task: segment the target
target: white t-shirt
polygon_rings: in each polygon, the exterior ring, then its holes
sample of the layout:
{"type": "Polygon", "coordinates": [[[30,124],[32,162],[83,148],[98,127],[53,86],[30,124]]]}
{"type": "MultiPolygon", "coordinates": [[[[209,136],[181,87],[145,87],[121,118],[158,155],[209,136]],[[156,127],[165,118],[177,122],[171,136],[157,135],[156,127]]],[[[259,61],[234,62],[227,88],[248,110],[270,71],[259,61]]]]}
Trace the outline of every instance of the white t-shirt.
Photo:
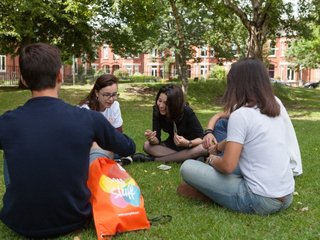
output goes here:
{"type": "MultiPolygon", "coordinates": [[[[118,101],[114,101],[110,108],[107,108],[102,112],[101,113],[110,123],[114,128],[118,128],[122,126],[123,122],[123,120],[121,114],[120,105],[118,101]]],[[[79,107],[90,109],[88,105],[86,104],[84,104],[79,107]]]]}
{"type": "MultiPolygon", "coordinates": [[[[273,118],[260,113],[258,108],[242,107],[231,113],[228,124],[227,137],[227,141],[237,142],[244,145],[239,160],[239,166],[244,178],[252,192],[259,195],[267,197],[281,197],[294,192],[294,182],[293,173],[290,166],[290,157],[286,140],[287,135],[286,131],[286,127],[287,122],[280,116],[273,118]]],[[[285,110],[283,107],[281,111],[285,110]]]]}

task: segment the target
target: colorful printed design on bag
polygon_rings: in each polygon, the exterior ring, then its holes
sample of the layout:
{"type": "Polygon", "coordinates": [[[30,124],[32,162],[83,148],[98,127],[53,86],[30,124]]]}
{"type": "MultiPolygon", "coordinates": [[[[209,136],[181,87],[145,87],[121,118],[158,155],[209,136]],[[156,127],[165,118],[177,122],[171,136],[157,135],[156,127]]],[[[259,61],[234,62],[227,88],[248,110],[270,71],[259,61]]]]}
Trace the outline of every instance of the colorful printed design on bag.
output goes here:
{"type": "Polygon", "coordinates": [[[107,175],[101,175],[99,182],[99,185],[103,191],[110,194],[110,199],[113,204],[118,207],[123,208],[127,207],[129,204],[136,207],[140,206],[140,189],[134,179],[130,177],[124,169],[120,166],[114,165],[109,171],[107,175]]]}

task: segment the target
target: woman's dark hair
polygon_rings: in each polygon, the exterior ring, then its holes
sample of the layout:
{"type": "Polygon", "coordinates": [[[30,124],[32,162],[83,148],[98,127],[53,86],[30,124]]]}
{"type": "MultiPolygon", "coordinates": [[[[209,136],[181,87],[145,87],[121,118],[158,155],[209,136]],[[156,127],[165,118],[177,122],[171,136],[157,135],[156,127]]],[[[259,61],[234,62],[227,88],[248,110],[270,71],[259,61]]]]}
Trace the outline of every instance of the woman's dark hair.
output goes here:
{"type": "Polygon", "coordinates": [[[55,46],[44,43],[34,43],[26,46],[20,51],[19,60],[19,64],[22,77],[25,82],[30,90],[40,90],[52,88],[56,87],[56,79],[62,65],[60,50],[55,46]]]}
{"type": "Polygon", "coordinates": [[[95,91],[100,91],[102,88],[113,85],[114,84],[118,84],[118,78],[111,74],[104,74],[100,76],[96,79],[96,80],[93,87],[87,97],[80,102],[79,105],[87,104],[91,110],[94,110],[99,111],[99,102],[97,99],[95,91]]]}
{"type": "Polygon", "coordinates": [[[257,106],[260,110],[261,113],[271,117],[277,117],[280,113],[280,107],[275,98],[272,87],[267,70],[265,66],[261,60],[254,58],[245,58],[233,64],[227,76],[227,88],[224,95],[223,99],[225,104],[224,108],[226,112],[231,112],[243,106],[250,107],[257,106]]]}
{"type": "Polygon", "coordinates": [[[184,108],[185,106],[185,101],[183,92],[181,88],[181,87],[175,85],[169,84],[171,85],[166,85],[161,87],[158,92],[155,101],[156,111],[158,116],[160,114],[157,106],[157,102],[159,97],[161,93],[163,93],[168,96],[167,97],[167,117],[173,121],[177,121],[182,118],[184,108]]]}

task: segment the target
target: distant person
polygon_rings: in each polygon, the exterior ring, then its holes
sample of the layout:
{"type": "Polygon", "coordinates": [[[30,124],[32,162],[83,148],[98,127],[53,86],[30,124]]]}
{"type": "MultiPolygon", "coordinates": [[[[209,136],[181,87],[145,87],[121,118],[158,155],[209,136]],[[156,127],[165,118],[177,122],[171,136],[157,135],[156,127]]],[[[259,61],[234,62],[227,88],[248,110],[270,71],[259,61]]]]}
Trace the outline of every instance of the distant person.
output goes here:
{"type": "Polygon", "coordinates": [[[63,81],[62,63],[59,50],[55,47],[44,43],[36,43],[25,46],[20,53],[19,63],[23,82],[31,91],[32,97],[22,106],[7,112],[0,116],[0,149],[4,150],[6,191],[3,197],[3,207],[0,213],[0,218],[4,224],[22,236],[29,238],[51,238],[70,233],[86,227],[92,218],[91,205],[89,201],[91,195],[87,185],[89,169],[89,158],[90,150],[93,140],[104,149],[126,155],[132,155],[135,151],[135,145],[132,140],[118,131],[99,113],[67,104],[57,97],[63,81]]]}
{"type": "Polygon", "coordinates": [[[190,107],[186,105],[181,87],[174,85],[166,85],[161,87],[157,94],[153,111],[152,130],[148,129],[145,132],[145,136],[147,140],[144,144],[144,150],[149,156],[140,153],[133,155],[133,161],[149,161],[174,162],[181,162],[190,158],[198,158],[207,154],[207,150],[203,148],[202,143],[203,129],[195,113],[190,107]],[[167,139],[162,140],[161,135],[161,130],[168,134],[167,139]]]}
{"type": "MultiPolygon", "coordinates": [[[[111,74],[103,74],[96,79],[93,87],[87,97],[83,99],[80,103],[80,107],[100,112],[110,123],[112,126],[122,133],[123,131],[123,121],[121,113],[120,105],[117,99],[119,97],[118,88],[118,78],[111,74]]],[[[107,154],[110,158],[115,159],[119,162],[124,164],[128,164],[132,162],[132,158],[130,156],[126,157],[122,157],[116,153],[109,152],[105,154],[107,154]]],[[[98,144],[94,143],[93,148],[96,152],[105,151],[99,147],[98,144]]]]}
{"type": "Polygon", "coordinates": [[[293,127],[285,108],[279,99],[274,96],[268,73],[263,63],[259,59],[246,58],[232,65],[227,77],[227,88],[224,96],[225,112],[230,114],[228,122],[226,139],[216,144],[216,150],[224,152],[222,156],[211,154],[207,159],[207,163],[192,160],[188,160],[183,163],[180,170],[182,177],[186,184],[178,186],[178,194],[188,196],[192,188],[199,191],[207,197],[222,206],[232,210],[245,213],[266,214],[274,213],[288,208],[292,203],[295,184],[294,175],[290,162],[293,156],[290,142],[296,141],[295,152],[300,156],[299,149],[293,127]],[[240,172],[234,172],[239,165],[240,172]]]}

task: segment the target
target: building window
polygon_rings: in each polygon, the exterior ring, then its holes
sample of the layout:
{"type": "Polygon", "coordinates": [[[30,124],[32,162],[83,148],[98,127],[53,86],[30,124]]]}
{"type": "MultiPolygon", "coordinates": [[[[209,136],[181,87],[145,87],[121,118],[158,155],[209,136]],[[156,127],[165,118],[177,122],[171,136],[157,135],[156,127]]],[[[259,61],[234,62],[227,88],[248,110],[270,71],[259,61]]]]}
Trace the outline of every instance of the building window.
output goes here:
{"type": "Polygon", "coordinates": [[[215,55],[215,53],[214,48],[210,48],[210,57],[214,57],[215,55]]]}
{"type": "Polygon", "coordinates": [[[287,69],[287,81],[293,81],[294,79],[294,67],[290,66],[288,66],[287,69]]]}
{"type": "Polygon", "coordinates": [[[104,46],[103,44],[103,59],[108,59],[109,57],[109,46],[105,44],[104,46]]]}
{"type": "Polygon", "coordinates": [[[164,77],[163,66],[160,66],[159,73],[159,75],[162,79],[164,77]]]}
{"type": "Polygon", "coordinates": [[[207,47],[202,47],[201,49],[200,56],[203,57],[207,57],[207,47]]]}
{"type": "Polygon", "coordinates": [[[276,54],[276,42],[275,41],[271,41],[269,47],[270,48],[269,51],[269,55],[271,56],[275,56],[276,54]]]}
{"type": "Polygon", "coordinates": [[[129,76],[132,76],[133,74],[133,69],[131,65],[126,65],[125,68],[128,73],[129,76]]]}
{"type": "Polygon", "coordinates": [[[158,49],[154,48],[153,47],[151,54],[152,57],[157,57],[158,55],[158,49]]]}
{"type": "Polygon", "coordinates": [[[157,76],[157,66],[152,66],[151,69],[151,75],[153,76],[157,76]]]}
{"type": "Polygon", "coordinates": [[[272,64],[270,64],[269,67],[269,76],[270,78],[274,78],[274,76],[275,66],[272,64]]]}
{"type": "Polygon", "coordinates": [[[134,73],[139,73],[139,67],[140,66],[136,65],[134,67],[134,73]]]}
{"type": "Polygon", "coordinates": [[[110,66],[109,65],[105,65],[104,68],[105,73],[110,73],[110,66]]]}
{"type": "Polygon", "coordinates": [[[207,75],[207,70],[208,72],[207,67],[206,65],[202,65],[200,69],[200,74],[202,77],[206,77],[207,75]]]}
{"type": "Polygon", "coordinates": [[[4,55],[0,55],[0,72],[5,72],[6,70],[6,56],[4,55]]]}

